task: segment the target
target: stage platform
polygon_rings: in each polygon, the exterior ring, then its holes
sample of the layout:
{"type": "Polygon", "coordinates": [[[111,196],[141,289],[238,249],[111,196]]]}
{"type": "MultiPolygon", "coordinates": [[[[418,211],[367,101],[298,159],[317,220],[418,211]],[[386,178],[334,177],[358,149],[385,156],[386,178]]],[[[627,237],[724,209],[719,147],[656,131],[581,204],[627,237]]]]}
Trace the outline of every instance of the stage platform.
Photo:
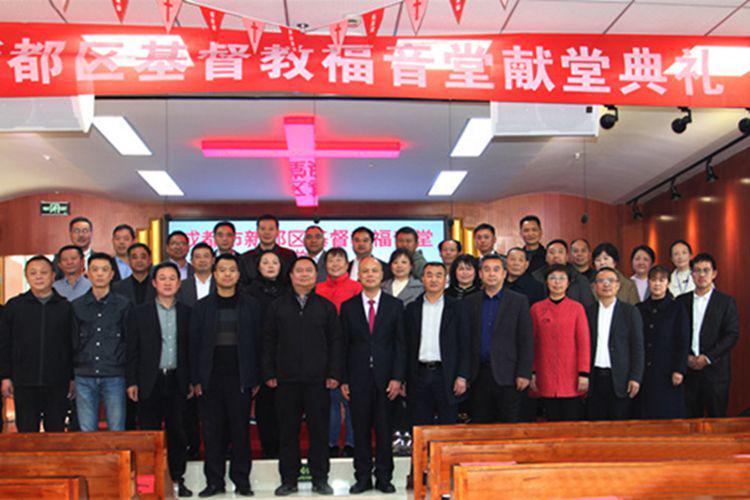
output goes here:
{"type": "MultiPolygon", "coordinates": [[[[393,485],[397,488],[396,493],[386,495],[375,490],[357,495],[349,495],[348,491],[350,486],[354,483],[352,458],[337,458],[331,460],[331,468],[329,476],[329,483],[333,488],[335,497],[365,498],[369,500],[378,499],[400,500],[413,498],[412,491],[407,492],[405,485],[410,463],[409,457],[394,457],[395,465],[393,485]]],[[[273,493],[275,489],[280,483],[277,460],[254,460],[251,476],[251,483],[255,494],[254,498],[265,499],[276,498],[273,493]]],[[[205,486],[202,461],[189,461],[185,477],[186,484],[194,493],[194,499],[205,486]]],[[[288,498],[307,497],[323,497],[311,492],[311,482],[299,482],[299,492],[288,498]]],[[[217,499],[225,499],[244,498],[239,496],[235,496],[232,491],[234,487],[227,474],[226,480],[227,494],[213,497],[217,499]]],[[[229,467],[227,462],[227,472],[229,467]]]]}

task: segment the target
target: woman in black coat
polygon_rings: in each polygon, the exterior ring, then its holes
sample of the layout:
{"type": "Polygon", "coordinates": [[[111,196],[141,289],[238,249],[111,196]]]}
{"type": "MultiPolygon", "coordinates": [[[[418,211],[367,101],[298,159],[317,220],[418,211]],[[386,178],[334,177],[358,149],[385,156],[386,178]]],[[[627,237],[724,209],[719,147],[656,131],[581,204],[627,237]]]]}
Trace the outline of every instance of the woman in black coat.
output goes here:
{"type": "Polygon", "coordinates": [[[637,305],[643,319],[646,363],[641,389],[636,399],[634,409],[636,418],[649,419],[672,419],[685,417],[685,406],[683,381],[687,368],[687,358],[689,353],[691,334],[688,312],[682,304],[674,300],[668,290],[669,280],[669,270],[662,266],[655,266],[648,273],[650,297],[637,305]]]}
{"type": "MultiPolygon", "coordinates": [[[[274,300],[287,292],[288,288],[285,283],[281,272],[282,264],[278,256],[273,251],[264,251],[258,258],[257,278],[251,282],[247,289],[247,293],[254,297],[261,304],[261,324],[264,324],[266,314],[268,307],[274,300]]],[[[259,392],[255,400],[255,414],[264,458],[278,458],[279,450],[279,439],[275,411],[274,389],[269,388],[266,384],[261,384],[259,392]]]]}

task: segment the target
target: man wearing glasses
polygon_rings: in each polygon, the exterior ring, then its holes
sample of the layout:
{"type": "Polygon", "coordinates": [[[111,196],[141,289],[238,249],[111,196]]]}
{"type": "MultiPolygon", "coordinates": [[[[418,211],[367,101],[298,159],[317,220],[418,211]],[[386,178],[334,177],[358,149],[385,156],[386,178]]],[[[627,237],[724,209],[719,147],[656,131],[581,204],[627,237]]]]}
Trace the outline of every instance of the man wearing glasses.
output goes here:
{"type": "Polygon", "coordinates": [[[176,264],[179,270],[181,281],[191,279],[194,275],[194,268],[186,259],[189,248],[189,240],[187,234],[179,230],[177,230],[170,233],[167,238],[166,247],[166,252],[170,261],[176,264]]]}
{"type": "MultiPolygon", "coordinates": [[[[89,258],[92,254],[91,244],[93,232],[93,226],[90,220],[85,217],[75,217],[69,223],[69,233],[71,244],[80,248],[83,253],[84,267],[87,271],[89,258]]],[[[55,255],[53,262],[53,266],[55,271],[55,279],[60,279],[65,276],[59,265],[59,255],[55,255]]]]}
{"type": "Polygon", "coordinates": [[[715,289],[714,284],[717,274],[716,262],[710,254],[700,253],[690,262],[692,276],[696,290],[679,296],[677,300],[685,304],[691,319],[691,348],[688,358],[688,371],[685,377],[686,414],[689,418],[702,418],[706,412],[709,417],[726,417],[731,375],[731,350],[739,339],[739,323],[738,310],[734,298],[715,289]]]}
{"type": "Polygon", "coordinates": [[[589,420],[624,420],[631,418],[631,401],[638,393],[644,370],[645,356],[642,318],[636,307],[617,300],[617,295],[620,285],[617,273],[613,268],[603,267],[597,271],[594,280],[598,301],[586,308],[591,338],[591,354],[592,366],[587,411],[589,420]]]}

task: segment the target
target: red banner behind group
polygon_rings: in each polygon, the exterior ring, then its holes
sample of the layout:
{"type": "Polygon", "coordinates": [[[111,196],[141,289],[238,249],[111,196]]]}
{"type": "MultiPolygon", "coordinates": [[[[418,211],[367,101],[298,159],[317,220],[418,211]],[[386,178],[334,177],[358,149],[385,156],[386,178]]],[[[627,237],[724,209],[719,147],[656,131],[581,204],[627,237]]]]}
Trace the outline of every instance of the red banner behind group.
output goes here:
{"type": "Polygon", "coordinates": [[[427,37],[364,37],[348,34],[339,52],[331,43],[331,35],[297,35],[295,50],[290,49],[288,38],[278,33],[264,33],[255,53],[248,32],[223,29],[216,33],[203,28],[175,28],[167,35],[162,27],[0,23],[0,97],[24,96],[202,94],[206,93],[301,94],[395,98],[706,107],[750,107],[750,38],[613,35],[528,34],[427,37]]]}

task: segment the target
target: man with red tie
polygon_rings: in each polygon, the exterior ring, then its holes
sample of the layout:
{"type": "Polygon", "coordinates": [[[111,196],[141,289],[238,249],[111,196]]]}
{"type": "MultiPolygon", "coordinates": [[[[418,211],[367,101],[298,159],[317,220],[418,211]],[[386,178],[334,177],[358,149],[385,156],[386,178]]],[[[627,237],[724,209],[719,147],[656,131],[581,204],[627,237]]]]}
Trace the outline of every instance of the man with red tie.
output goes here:
{"type": "Polygon", "coordinates": [[[373,257],[366,257],[359,263],[359,280],[362,285],[362,292],[343,303],[340,315],[344,336],[347,345],[344,381],[341,390],[345,398],[350,401],[354,432],[354,462],[356,483],[350,489],[350,494],[357,494],[372,489],[373,466],[370,435],[374,426],[376,437],[376,454],[374,472],[376,480],[375,487],[383,493],[392,493],[396,491],[391,481],[394,467],[391,443],[391,428],[390,419],[392,402],[400,392],[406,369],[406,345],[403,322],[403,305],[400,300],[382,292],[383,269],[381,263],[373,257]]]}

